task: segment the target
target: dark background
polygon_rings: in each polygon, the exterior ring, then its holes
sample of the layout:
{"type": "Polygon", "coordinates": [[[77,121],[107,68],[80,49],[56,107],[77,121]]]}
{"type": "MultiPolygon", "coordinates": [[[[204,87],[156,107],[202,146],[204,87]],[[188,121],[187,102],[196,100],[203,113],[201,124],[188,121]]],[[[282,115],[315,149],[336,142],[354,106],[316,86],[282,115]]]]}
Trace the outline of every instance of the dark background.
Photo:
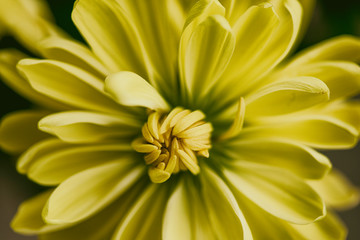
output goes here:
{"type": "MultiPolygon", "coordinates": [[[[299,47],[301,49],[319,42],[325,39],[343,34],[349,34],[360,36],[360,0],[344,0],[340,1],[324,0],[319,0],[312,20],[308,30],[304,38],[299,47]]],[[[43,188],[31,182],[24,176],[18,174],[15,170],[15,159],[0,151],[0,239],[5,240],[30,240],[35,238],[21,236],[13,233],[8,225],[20,202],[29,197],[42,190],[43,188]]],[[[335,167],[341,169],[351,180],[355,185],[360,186],[360,146],[351,150],[343,151],[331,151],[326,153],[331,159],[335,167]]],[[[74,0],[70,0],[52,1],[48,0],[50,6],[53,10],[58,25],[59,25],[77,39],[82,40],[76,29],[72,24],[70,16],[72,7],[74,0]]],[[[31,104],[0,82],[0,98],[1,102],[0,111],[0,117],[4,116],[5,114],[16,110],[29,108],[31,104]]],[[[349,240],[356,240],[360,239],[360,207],[355,207],[357,208],[339,213],[349,229],[349,240]]],[[[0,40],[0,48],[15,47],[22,49],[12,38],[6,37],[0,40]]]]}

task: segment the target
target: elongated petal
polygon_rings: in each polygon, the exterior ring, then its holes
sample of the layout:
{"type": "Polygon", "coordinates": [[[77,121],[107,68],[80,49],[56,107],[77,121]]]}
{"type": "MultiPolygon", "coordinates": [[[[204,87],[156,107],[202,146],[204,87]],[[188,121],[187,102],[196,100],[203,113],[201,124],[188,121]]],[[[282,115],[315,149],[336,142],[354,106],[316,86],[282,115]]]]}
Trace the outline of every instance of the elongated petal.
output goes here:
{"type": "Polygon", "coordinates": [[[28,172],[29,168],[39,159],[54,151],[57,151],[65,149],[71,146],[70,145],[70,144],[64,142],[58,139],[52,138],[47,138],[43,140],[38,142],[27,149],[19,158],[17,164],[17,169],[20,173],[24,174],[28,172]]]}
{"type": "Polygon", "coordinates": [[[338,149],[348,148],[352,147],[356,144],[359,132],[354,127],[338,119],[332,117],[313,114],[315,115],[307,115],[288,117],[278,117],[266,120],[267,123],[272,123],[274,124],[260,126],[258,127],[248,128],[242,132],[244,138],[249,135],[252,137],[256,136],[261,137],[268,137],[275,136],[292,140],[317,148],[338,149]]]}
{"type": "Polygon", "coordinates": [[[333,212],[328,212],[324,218],[319,221],[310,224],[304,225],[288,224],[289,227],[293,233],[293,238],[303,240],[308,240],[309,238],[314,239],[329,239],[346,240],[347,232],[346,228],[339,218],[333,212]]]}
{"type": "Polygon", "coordinates": [[[167,103],[152,85],[151,85],[138,75],[134,73],[130,72],[120,72],[115,74],[110,75],[106,80],[105,84],[105,88],[116,101],[124,105],[129,106],[138,106],[145,107],[156,110],[168,110],[169,106],[167,103]]]}
{"type": "Polygon", "coordinates": [[[285,81],[281,81],[270,84],[256,91],[246,98],[246,116],[249,117],[284,114],[301,110],[318,104],[327,101],[329,98],[330,93],[328,88],[324,82],[316,78],[310,77],[299,77],[297,78],[289,79],[285,81]]]}
{"type": "Polygon", "coordinates": [[[139,239],[161,239],[161,230],[162,226],[161,223],[164,209],[167,199],[166,187],[157,185],[155,184],[151,184],[146,188],[136,202],[134,202],[132,208],[129,209],[127,214],[119,224],[117,229],[114,232],[114,234],[111,239],[116,240],[139,239]]]}
{"type": "Polygon", "coordinates": [[[140,41],[138,33],[131,21],[130,22],[129,14],[125,12],[124,8],[120,6],[117,1],[111,1],[101,0],[97,1],[85,0],[79,0],[81,1],[76,1],[72,15],[72,19],[79,30],[91,47],[94,52],[109,69],[112,72],[124,71],[122,70],[137,72],[142,76],[146,76],[146,69],[144,56],[142,51],[143,47],[142,43],[140,41]]]}
{"type": "Polygon", "coordinates": [[[84,45],[76,41],[58,37],[52,37],[48,38],[41,42],[41,54],[46,58],[65,62],[71,64],[89,72],[99,77],[99,78],[103,78],[108,74],[108,70],[101,64],[90,50],[84,45]]]}
{"type": "Polygon", "coordinates": [[[56,100],[75,107],[86,109],[97,110],[103,112],[117,112],[121,107],[111,100],[103,91],[103,83],[100,79],[81,69],[71,65],[57,61],[49,60],[25,59],[19,62],[18,67],[25,75],[33,88],[38,91],[56,100]]]}
{"type": "Polygon", "coordinates": [[[218,15],[214,15],[207,18],[197,26],[194,29],[189,39],[182,38],[182,43],[180,53],[180,65],[182,81],[186,82],[187,89],[191,99],[200,98],[206,95],[209,90],[218,80],[227,67],[233,52],[235,44],[235,39],[232,33],[230,26],[224,17],[218,15]]]}
{"type": "Polygon", "coordinates": [[[133,186],[129,190],[125,192],[116,200],[101,211],[90,218],[83,221],[73,226],[67,228],[60,231],[49,232],[45,234],[41,234],[39,237],[39,240],[75,240],[84,239],[89,240],[110,239],[114,231],[121,220],[126,214],[133,204],[142,193],[144,190],[144,181],[141,181],[133,186]]]}
{"type": "Polygon", "coordinates": [[[25,201],[19,206],[18,210],[11,223],[11,226],[16,232],[24,234],[35,234],[44,233],[61,229],[68,226],[64,224],[54,225],[48,225],[43,221],[41,213],[47,201],[53,190],[49,190],[36,196],[25,201]]]}
{"type": "Polygon", "coordinates": [[[278,168],[270,167],[248,162],[237,162],[236,164],[224,170],[225,175],[235,188],[263,209],[277,217],[296,224],[307,224],[320,219],[326,214],[326,209],[322,200],[312,188],[299,178],[292,174],[278,168]]]}
{"type": "Polygon", "coordinates": [[[229,142],[229,153],[232,158],[244,161],[254,162],[267,165],[274,166],[286,169],[303,178],[318,179],[326,175],[331,168],[331,164],[327,157],[308,147],[299,143],[274,137],[268,138],[252,138],[242,139],[237,141],[229,142]]]}
{"type": "Polygon", "coordinates": [[[52,21],[52,15],[45,1],[41,0],[31,0],[27,1],[19,0],[8,1],[2,0],[0,3],[0,24],[20,42],[26,46],[29,49],[37,53],[39,49],[38,46],[39,41],[49,36],[64,35],[66,34],[56,26],[52,21]]]}
{"type": "Polygon", "coordinates": [[[229,188],[224,181],[217,176],[212,170],[203,166],[202,169],[202,173],[203,199],[204,199],[212,226],[216,228],[215,234],[217,234],[217,238],[219,239],[223,238],[228,239],[253,239],[252,234],[249,227],[247,222],[234,196],[229,188]]]}
{"type": "Polygon", "coordinates": [[[47,111],[35,110],[24,110],[9,114],[2,119],[0,127],[0,144],[1,148],[8,152],[15,153],[20,153],[25,150],[38,141],[48,137],[48,135],[38,130],[37,125],[39,120],[43,117],[48,113],[47,111]]]}
{"type": "Polygon", "coordinates": [[[57,185],[64,181],[68,178],[77,173],[86,169],[114,160],[118,160],[129,157],[128,153],[132,151],[130,144],[124,144],[118,143],[116,144],[88,145],[72,146],[65,149],[61,149],[59,150],[55,149],[47,154],[38,158],[34,164],[32,164],[28,171],[28,177],[32,180],[42,185],[57,185]]]}
{"type": "Polygon", "coordinates": [[[19,94],[25,97],[36,104],[43,107],[56,110],[63,110],[68,108],[66,106],[40,93],[33,89],[27,80],[22,76],[21,76],[16,68],[17,63],[22,59],[29,57],[21,52],[17,50],[13,49],[4,49],[0,51],[0,72],[1,80],[19,94]]]}
{"type": "Polygon", "coordinates": [[[53,114],[45,117],[39,123],[39,129],[46,132],[57,136],[61,139],[68,142],[86,143],[93,142],[105,139],[112,139],[122,137],[127,137],[135,134],[141,127],[141,123],[134,118],[133,116],[124,114],[108,114],[86,111],[67,111],[53,114]]]}
{"type": "Polygon", "coordinates": [[[113,201],[120,195],[132,186],[139,178],[143,173],[143,169],[139,167],[133,167],[134,161],[133,159],[122,159],[117,161],[113,161],[81,172],[69,178],[58,186],[52,194],[49,199],[47,208],[43,210],[43,215],[45,222],[54,224],[69,223],[74,223],[85,219],[97,212],[113,201]]]}
{"type": "Polygon", "coordinates": [[[215,239],[216,237],[208,219],[207,212],[200,195],[196,188],[193,187],[194,182],[187,178],[185,181],[181,181],[172,194],[166,206],[163,222],[162,236],[164,240],[198,239],[215,239]]]}
{"type": "Polygon", "coordinates": [[[299,53],[289,65],[289,66],[293,67],[301,65],[310,63],[310,62],[334,60],[341,61],[351,61],[359,63],[360,59],[360,39],[357,37],[344,35],[337,37],[331,39],[320,43],[299,53]]]}
{"type": "Polygon", "coordinates": [[[321,180],[313,181],[309,181],[310,186],[312,186],[324,199],[328,206],[339,210],[343,210],[348,209],[358,204],[360,200],[360,189],[351,184],[351,182],[341,173],[334,169],[321,180]]]}
{"type": "Polygon", "coordinates": [[[218,89],[214,89],[217,96],[226,96],[224,100],[236,99],[257,85],[264,75],[270,71],[281,61],[282,61],[292,48],[298,35],[301,23],[302,13],[301,5],[295,0],[287,0],[283,1],[271,1],[256,7],[249,8],[239,20],[239,24],[238,30],[234,29],[237,40],[236,46],[232,60],[229,65],[233,68],[228,68],[224,75],[223,85],[218,89]]]}
{"type": "Polygon", "coordinates": [[[267,239],[271,240],[280,239],[292,239],[292,236],[289,230],[284,226],[287,223],[265,211],[260,207],[251,201],[245,196],[235,189],[234,188],[233,193],[237,201],[243,212],[246,219],[249,224],[254,239],[267,239]]]}

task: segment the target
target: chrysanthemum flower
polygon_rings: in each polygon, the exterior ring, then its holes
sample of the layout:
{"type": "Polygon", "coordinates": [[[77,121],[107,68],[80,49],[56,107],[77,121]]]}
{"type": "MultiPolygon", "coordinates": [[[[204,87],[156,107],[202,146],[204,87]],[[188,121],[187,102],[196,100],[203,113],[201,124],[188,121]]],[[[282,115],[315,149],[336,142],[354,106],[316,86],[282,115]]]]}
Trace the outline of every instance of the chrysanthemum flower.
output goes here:
{"type": "Polygon", "coordinates": [[[360,40],[349,36],[335,38],[305,51],[291,59],[284,61],[296,42],[311,1],[284,0],[275,1],[211,0],[188,1],[182,0],[153,1],[137,0],[78,0],[74,5],[73,20],[90,48],[58,34],[45,35],[35,49],[46,59],[31,59],[13,51],[3,51],[0,56],[0,70],[6,82],[41,106],[43,110],[33,110],[12,114],[3,120],[0,135],[3,148],[13,152],[26,151],[20,156],[17,167],[32,180],[51,189],[21,204],[12,224],[13,230],[26,234],[38,234],[41,239],[345,239],[346,232],[342,224],[325,206],[335,208],[358,202],[358,190],[340,179],[336,172],[328,173],[331,167],[329,160],[315,149],[341,149],[353,147],[357,143],[360,127],[360,103],[347,100],[360,91],[360,40]]]}

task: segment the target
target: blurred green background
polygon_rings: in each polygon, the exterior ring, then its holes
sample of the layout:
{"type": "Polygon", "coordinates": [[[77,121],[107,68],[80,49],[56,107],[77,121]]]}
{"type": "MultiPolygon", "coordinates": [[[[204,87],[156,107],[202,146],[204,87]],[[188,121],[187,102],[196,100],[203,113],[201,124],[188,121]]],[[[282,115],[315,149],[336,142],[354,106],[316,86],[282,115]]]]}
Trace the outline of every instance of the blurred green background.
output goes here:
{"type": "MultiPolygon", "coordinates": [[[[298,49],[299,50],[334,36],[345,34],[349,34],[360,36],[360,0],[344,0],[340,1],[324,0],[318,0],[314,15],[311,22],[308,30],[298,49]]],[[[15,170],[15,160],[1,151],[0,154],[0,239],[7,240],[26,240],[36,239],[33,237],[26,237],[18,235],[12,232],[9,226],[9,222],[16,211],[16,209],[20,202],[29,197],[42,190],[43,188],[31,182],[25,177],[18,174],[15,170]]],[[[342,151],[333,151],[325,153],[332,159],[334,166],[340,169],[358,186],[360,186],[360,145],[352,150],[342,151]]],[[[81,40],[80,35],[72,23],[70,16],[74,0],[69,0],[53,1],[48,0],[49,4],[52,9],[58,24],[77,39],[81,40]]],[[[31,104],[23,98],[19,96],[0,81],[0,95],[1,99],[0,116],[1,117],[10,112],[21,109],[27,109],[31,104]]],[[[360,207],[339,213],[349,229],[349,240],[356,240],[360,239],[360,207]]],[[[16,47],[22,49],[16,41],[9,37],[0,39],[0,48],[16,47]]]]}

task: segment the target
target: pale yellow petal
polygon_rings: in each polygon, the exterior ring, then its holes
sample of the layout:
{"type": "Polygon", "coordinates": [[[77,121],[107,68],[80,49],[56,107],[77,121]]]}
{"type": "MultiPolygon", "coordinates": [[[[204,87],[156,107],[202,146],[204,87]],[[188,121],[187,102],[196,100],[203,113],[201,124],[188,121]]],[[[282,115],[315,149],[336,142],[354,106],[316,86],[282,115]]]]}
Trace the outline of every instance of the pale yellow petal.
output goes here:
{"type": "Polygon", "coordinates": [[[133,151],[130,144],[120,143],[115,144],[87,145],[74,145],[64,149],[56,149],[38,158],[30,167],[27,174],[29,179],[42,185],[50,186],[59,184],[75,174],[86,169],[114,160],[118,160],[129,157],[129,152],[133,151]]]}
{"type": "MultiPolygon", "coordinates": [[[[186,89],[189,95],[191,103],[199,105],[199,99],[203,98],[207,95],[209,90],[215,85],[225,70],[231,58],[235,45],[235,37],[234,37],[230,26],[224,17],[217,15],[213,15],[206,18],[193,29],[189,39],[186,39],[186,35],[182,37],[179,56],[180,66],[181,81],[185,81],[186,89]]],[[[191,24],[187,27],[192,28],[191,24]]]]}
{"type": "Polygon", "coordinates": [[[253,239],[251,231],[247,222],[232,192],[225,182],[211,170],[204,165],[202,168],[201,180],[202,184],[202,193],[204,202],[207,209],[210,220],[215,231],[216,237],[219,239],[253,239]]]}
{"type": "Polygon", "coordinates": [[[187,178],[178,184],[176,188],[169,198],[169,200],[166,206],[163,222],[162,236],[164,240],[201,239],[211,240],[217,238],[209,221],[206,208],[204,205],[199,192],[194,186],[195,182],[188,178],[187,178]]]}
{"type": "Polygon", "coordinates": [[[333,169],[330,173],[320,180],[309,181],[310,186],[312,186],[324,199],[328,206],[339,210],[343,210],[351,208],[355,206],[359,203],[360,199],[360,189],[352,184],[346,177],[345,175],[335,169],[333,169]]]}
{"type": "Polygon", "coordinates": [[[44,107],[49,109],[60,110],[68,109],[65,105],[58,102],[34,90],[26,79],[22,76],[21,76],[16,68],[17,63],[22,59],[29,57],[21,52],[17,50],[13,49],[4,49],[0,51],[0,72],[1,80],[19,94],[25,97],[36,104],[44,107]]]}
{"type": "Polygon", "coordinates": [[[62,229],[67,227],[69,225],[63,224],[55,225],[51,225],[47,224],[43,221],[41,213],[47,201],[53,190],[49,190],[42,193],[23,202],[19,207],[16,214],[12,220],[11,225],[12,228],[15,232],[23,234],[30,235],[49,232],[62,229]]]}
{"type": "Polygon", "coordinates": [[[326,215],[326,210],[325,205],[319,195],[300,178],[282,169],[243,161],[244,162],[237,161],[229,167],[224,170],[224,175],[235,188],[256,204],[266,211],[277,217],[292,223],[301,224],[307,224],[320,219],[326,215]]]}
{"type": "Polygon", "coordinates": [[[77,240],[84,239],[89,240],[110,239],[114,231],[121,220],[125,216],[127,212],[132,206],[139,196],[143,193],[144,189],[144,181],[140,181],[140,182],[133,185],[130,189],[125,192],[117,199],[112,203],[98,213],[88,219],[60,231],[48,232],[44,234],[39,234],[39,240],[77,240]]]}
{"type": "Polygon", "coordinates": [[[40,130],[54,135],[67,142],[85,143],[101,141],[107,139],[124,138],[135,135],[141,128],[141,122],[131,115],[123,114],[109,114],[87,111],[67,111],[49,115],[42,119],[41,120],[38,125],[40,130]]]}
{"type": "Polygon", "coordinates": [[[326,84],[322,81],[313,77],[298,77],[276,82],[265,86],[253,92],[246,97],[246,117],[257,117],[271,115],[285,114],[297,111],[314,106],[320,103],[325,102],[329,99],[330,91],[326,84]]]}
{"type": "Polygon", "coordinates": [[[105,85],[105,89],[115,100],[121,104],[128,106],[137,106],[146,107],[150,109],[157,110],[161,110],[165,111],[169,109],[169,105],[152,85],[138,75],[134,73],[130,72],[121,72],[114,74],[110,75],[106,80],[105,85]]]}
{"type": "Polygon", "coordinates": [[[110,162],[85,170],[74,175],[63,182],[54,190],[49,199],[47,207],[43,210],[43,215],[45,222],[53,224],[74,223],[86,219],[102,209],[115,200],[119,196],[131,187],[140,177],[144,172],[142,167],[134,167],[134,159],[129,158],[110,162]]]}
{"type": "Polygon", "coordinates": [[[79,68],[69,64],[57,61],[51,60],[24,59],[19,62],[18,67],[19,70],[24,73],[32,87],[39,92],[49,97],[68,105],[83,109],[97,110],[103,112],[116,112],[122,109],[122,108],[106,95],[103,90],[103,81],[95,76],[79,68]]]}
{"type": "Polygon", "coordinates": [[[284,116],[269,118],[261,121],[260,125],[253,127],[248,127],[241,132],[243,138],[248,136],[255,137],[270,137],[275,136],[295,141],[313,147],[323,149],[344,149],[353,147],[357,142],[359,133],[357,129],[350,125],[340,120],[330,116],[326,116],[319,114],[302,114],[304,115],[284,116]]]}
{"type": "Polygon", "coordinates": [[[14,154],[18,154],[22,152],[28,148],[33,144],[49,136],[49,135],[40,131],[37,126],[39,120],[50,112],[42,110],[24,110],[11,113],[7,115],[1,120],[0,131],[0,145],[2,149],[9,152],[14,154]]]}
{"type": "Polygon", "coordinates": [[[258,137],[234,140],[227,144],[228,151],[224,151],[234,159],[239,159],[239,161],[243,161],[254,162],[266,165],[274,166],[288,170],[302,178],[316,179],[321,178],[328,173],[331,168],[331,164],[327,157],[311,148],[293,141],[285,140],[275,136],[267,138],[258,138],[258,137]]]}
{"type": "Polygon", "coordinates": [[[140,197],[134,202],[132,207],[128,209],[128,211],[126,215],[121,222],[120,222],[111,239],[114,240],[143,239],[154,240],[161,239],[162,218],[168,195],[166,190],[168,186],[161,186],[157,184],[150,184],[142,193],[140,197]]]}
{"type": "Polygon", "coordinates": [[[60,61],[68,63],[78,67],[91,73],[103,79],[108,74],[108,70],[104,67],[94,55],[89,48],[81,43],[74,40],[70,40],[65,38],[55,37],[50,37],[41,42],[41,54],[46,58],[60,61]]]}

